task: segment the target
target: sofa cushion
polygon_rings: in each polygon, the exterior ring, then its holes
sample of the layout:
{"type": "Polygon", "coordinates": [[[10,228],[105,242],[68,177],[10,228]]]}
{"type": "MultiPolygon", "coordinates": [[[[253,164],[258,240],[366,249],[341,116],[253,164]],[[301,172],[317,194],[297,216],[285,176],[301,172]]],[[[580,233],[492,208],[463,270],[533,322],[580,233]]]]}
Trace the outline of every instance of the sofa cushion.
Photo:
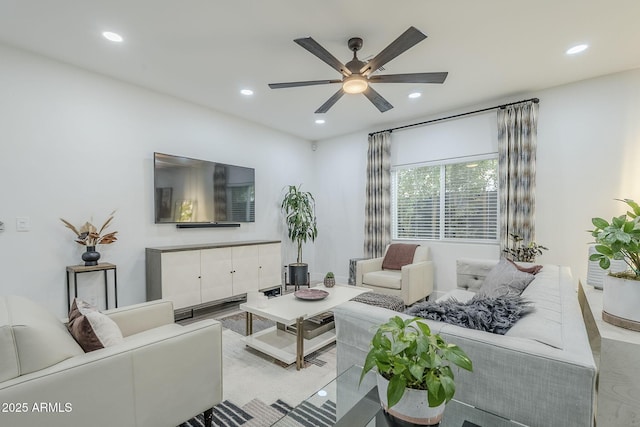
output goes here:
{"type": "Polygon", "coordinates": [[[363,279],[363,284],[365,287],[368,285],[384,288],[400,290],[401,288],[401,272],[392,270],[381,270],[364,274],[363,279]]]}
{"type": "Polygon", "coordinates": [[[15,296],[2,296],[0,300],[0,382],[43,369],[77,355],[83,354],[82,350],[67,331],[63,323],[44,307],[26,298],[15,296]]]}
{"type": "Polygon", "coordinates": [[[535,275],[518,270],[514,264],[502,257],[498,264],[492,268],[485,278],[481,287],[478,293],[482,295],[494,297],[508,295],[520,295],[535,277],[535,275]]]}
{"type": "Polygon", "coordinates": [[[387,249],[382,264],[382,269],[395,270],[400,270],[405,265],[413,263],[415,251],[419,245],[415,244],[391,244],[387,249]]]}
{"type": "Polygon", "coordinates": [[[71,334],[86,353],[106,347],[118,344],[123,341],[122,333],[115,322],[105,315],[99,312],[97,308],[84,301],[77,298],[73,302],[69,316],[69,321],[67,326],[71,334]]]}
{"type": "Polygon", "coordinates": [[[563,349],[564,345],[563,332],[563,321],[562,294],[558,285],[560,272],[559,267],[554,265],[545,265],[544,269],[537,274],[535,279],[522,294],[522,297],[531,302],[535,308],[535,312],[520,321],[510,329],[506,335],[534,340],[559,349],[563,349]]]}
{"type": "Polygon", "coordinates": [[[533,311],[532,306],[520,296],[510,295],[495,297],[488,297],[477,293],[470,301],[462,302],[452,299],[434,302],[430,301],[417,303],[406,310],[406,314],[448,323],[467,328],[503,335],[522,318],[533,311]]]}

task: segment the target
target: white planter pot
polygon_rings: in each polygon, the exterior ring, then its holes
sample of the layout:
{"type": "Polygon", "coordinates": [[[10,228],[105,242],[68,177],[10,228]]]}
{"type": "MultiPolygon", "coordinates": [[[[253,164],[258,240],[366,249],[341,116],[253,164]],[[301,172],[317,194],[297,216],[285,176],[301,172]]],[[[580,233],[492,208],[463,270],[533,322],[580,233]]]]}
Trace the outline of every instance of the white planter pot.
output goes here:
{"type": "Polygon", "coordinates": [[[640,281],[614,277],[606,274],[604,278],[603,297],[603,319],[610,323],[636,330],[640,327],[640,281]]]}
{"type": "Polygon", "coordinates": [[[399,402],[391,408],[388,408],[387,391],[389,382],[381,375],[377,374],[377,383],[379,398],[384,410],[396,418],[418,425],[433,425],[439,423],[445,410],[445,405],[444,403],[436,407],[429,407],[426,390],[419,390],[407,388],[399,402]]]}

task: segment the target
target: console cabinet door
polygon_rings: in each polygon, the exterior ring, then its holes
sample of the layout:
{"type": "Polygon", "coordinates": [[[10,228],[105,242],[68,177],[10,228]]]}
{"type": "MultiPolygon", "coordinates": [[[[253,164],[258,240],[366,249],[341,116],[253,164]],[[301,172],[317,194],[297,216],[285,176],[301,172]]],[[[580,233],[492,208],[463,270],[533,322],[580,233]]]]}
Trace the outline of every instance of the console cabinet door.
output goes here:
{"type": "Polygon", "coordinates": [[[258,291],[259,273],[259,266],[258,245],[252,245],[250,246],[240,246],[232,247],[233,273],[233,294],[238,295],[249,292],[258,291]]]}
{"type": "Polygon", "coordinates": [[[282,264],[281,247],[280,243],[275,243],[273,244],[269,244],[259,245],[259,290],[282,285],[282,264]]]}
{"type": "Polygon", "coordinates": [[[200,282],[200,251],[178,251],[176,252],[167,252],[161,254],[161,268],[162,298],[172,300],[174,305],[174,309],[178,309],[199,304],[201,303],[200,282]]]}
{"type": "Polygon", "coordinates": [[[205,303],[230,297],[234,294],[233,289],[233,275],[232,248],[222,248],[204,249],[200,251],[201,267],[201,288],[202,302],[205,303]]]}

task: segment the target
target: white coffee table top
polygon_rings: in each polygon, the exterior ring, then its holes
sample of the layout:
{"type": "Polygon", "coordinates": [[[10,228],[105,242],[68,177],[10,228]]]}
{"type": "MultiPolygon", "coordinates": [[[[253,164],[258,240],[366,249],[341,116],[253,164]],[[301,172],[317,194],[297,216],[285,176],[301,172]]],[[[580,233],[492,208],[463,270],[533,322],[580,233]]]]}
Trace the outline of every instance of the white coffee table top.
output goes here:
{"type": "Polygon", "coordinates": [[[258,302],[244,303],[239,306],[240,309],[286,325],[294,324],[297,318],[301,317],[308,318],[329,311],[336,306],[345,302],[361,294],[371,290],[367,288],[336,284],[333,288],[328,288],[321,285],[312,288],[326,291],[330,294],[325,298],[321,300],[302,300],[295,297],[293,293],[286,294],[278,297],[267,299],[265,307],[259,307],[258,302]]]}

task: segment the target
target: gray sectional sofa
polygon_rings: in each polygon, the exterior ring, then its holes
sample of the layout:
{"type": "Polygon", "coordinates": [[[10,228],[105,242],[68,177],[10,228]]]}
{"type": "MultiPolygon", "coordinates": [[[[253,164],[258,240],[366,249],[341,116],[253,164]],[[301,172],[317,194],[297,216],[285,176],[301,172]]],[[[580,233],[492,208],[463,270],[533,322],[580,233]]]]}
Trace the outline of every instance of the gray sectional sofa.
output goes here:
{"type": "MultiPolygon", "coordinates": [[[[535,306],[534,311],[518,321],[504,336],[425,319],[434,332],[465,350],[473,361],[474,372],[456,371],[456,399],[479,408],[532,427],[593,427],[595,395],[596,369],[578,301],[575,284],[569,268],[555,265],[545,265],[521,295],[535,306]]],[[[397,313],[386,309],[351,301],[337,307],[334,311],[337,334],[337,369],[339,374],[354,364],[363,365],[375,328],[397,313]]],[[[486,275],[498,261],[464,259],[457,261],[457,287],[439,299],[454,297],[460,300],[467,300],[479,289],[486,275]]]]}

